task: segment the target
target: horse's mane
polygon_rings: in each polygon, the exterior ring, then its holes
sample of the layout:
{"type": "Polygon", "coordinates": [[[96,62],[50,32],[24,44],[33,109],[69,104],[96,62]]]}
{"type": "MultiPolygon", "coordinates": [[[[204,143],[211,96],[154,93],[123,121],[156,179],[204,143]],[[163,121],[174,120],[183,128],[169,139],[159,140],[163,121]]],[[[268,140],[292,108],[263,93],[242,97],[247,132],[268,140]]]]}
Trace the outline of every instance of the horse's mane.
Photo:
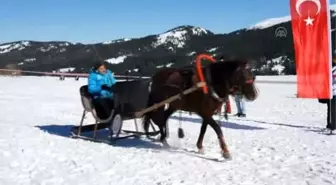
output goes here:
{"type": "Polygon", "coordinates": [[[221,82],[225,79],[228,79],[236,72],[239,67],[242,67],[247,66],[245,65],[249,63],[245,60],[236,59],[234,60],[230,60],[218,61],[214,63],[211,63],[209,66],[213,80],[216,83],[223,83],[221,82]]]}
{"type": "Polygon", "coordinates": [[[248,63],[248,61],[247,60],[235,59],[233,60],[224,60],[213,63],[210,64],[210,67],[215,71],[219,71],[223,72],[230,73],[234,71],[240,67],[246,66],[248,63]],[[216,70],[217,69],[219,70],[216,70]]]}

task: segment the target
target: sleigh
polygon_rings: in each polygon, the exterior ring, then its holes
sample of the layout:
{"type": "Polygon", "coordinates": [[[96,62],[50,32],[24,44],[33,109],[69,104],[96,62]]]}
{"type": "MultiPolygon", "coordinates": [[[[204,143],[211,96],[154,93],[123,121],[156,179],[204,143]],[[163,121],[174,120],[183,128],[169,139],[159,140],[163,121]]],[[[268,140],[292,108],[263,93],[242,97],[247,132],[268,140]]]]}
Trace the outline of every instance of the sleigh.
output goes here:
{"type": "Polygon", "coordinates": [[[137,80],[117,82],[114,94],[114,108],[112,109],[108,118],[104,119],[99,118],[92,102],[92,98],[88,91],[88,85],[81,86],[79,91],[83,108],[82,118],[78,126],[74,126],[71,130],[71,134],[73,138],[78,138],[100,142],[106,142],[106,140],[97,139],[97,131],[107,129],[109,133],[109,140],[113,141],[126,138],[135,137],[139,137],[143,135],[151,136],[155,136],[160,133],[155,128],[153,124],[151,124],[152,131],[147,133],[140,131],[137,119],[142,117],[146,113],[157,109],[180,98],[180,96],[188,94],[204,86],[205,82],[201,82],[177,95],[171,97],[159,103],[149,107],[147,107],[147,102],[149,94],[150,83],[150,79],[137,79],[137,80]],[[129,130],[123,129],[123,123],[128,120],[134,120],[134,130],[129,130]],[[90,112],[96,123],[84,125],[86,117],[90,112]],[[84,133],[88,133],[92,132],[92,137],[81,135],[84,133]]]}
{"type": "MultiPolygon", "coordinates": [[[[73,138],[79,138],[97,141],[97,131],[107,129],[109,133],[110,140],[115,140],[132,137],[138,137],[146,133],[140,131],[137,121],[138,116],[136,118],[135,113],[146,108],[147,104],[148,95],[149,93],[148,88],[150,80],[148,79],[137,79],[139,80],[125,81],[118,82],[114,85],[116,86],[113,99],[114,104],[112,109],[108,118],[104,119],[99,118],[93,103],[92,102],[92,96],[89,94],[87,85],[82,86],[79,90],[83,109],[82,117],[79,126],[72,127],[71,134],[73,138]],[[124,121],[134,119],[134,125],[135,129],[134,131],[122,129],[124,121]],[[86,117],[90,112],[93,117],[95,121],[93,124],[84,124],[86,117]],[[84,136],[83,137],[82,133],[87,133],[92,131],[92,137],[84,136]]],[[[159,133],[152,124],[152,132],[147,133],[147,135],[154,136],[159,133]]]]}
{"type": "MultiPolygon", "coordinates": [[[[142,79],[142,78],[131,80],[117,82],[115,85],[114,98],[114,104],[108,119],[102,119],[97,116],[96,110],[92,102],[92,98],[88,92],[88,85],[81,86],[79,91],[83,108],[82,118],[78,126],[74,126],[71,131],[72,138],[77,138],[88,139],[88,140],[104,142],[105,140],[97,139],[97,131],[104,130],[108,130],[109,139],[110,141],[132,137],[139,137],[143,135],[151,136],[155,136],[160,133],[157,131],[152,123],[150,124],[152,131],[147,133],[140,131],[137,119],[142,117],[147,113],[155,110],[181,98],[197,90],[201,89],[205,93],[209,92],[204,78],[201,74],[199,82],[193,84],[190,88],[186,89],[181,92],[153,105],[149,107],[147,107],[150,88],[151,79],[142,79]],[[134,130],[129,130],[123,129],[123,123],[128,120],[134,120],[134,130]],[[87,125],[83,123],[90,112],[96,122],[87,125]],[[81,135],[84,133],[88,133],[92,131],[92,137],[81,135]]],[[[197,65],[197,70],[200,71],[200,65],[197,65]]],[[[199,55],[200,58],[205,56],[199,55]]]]}

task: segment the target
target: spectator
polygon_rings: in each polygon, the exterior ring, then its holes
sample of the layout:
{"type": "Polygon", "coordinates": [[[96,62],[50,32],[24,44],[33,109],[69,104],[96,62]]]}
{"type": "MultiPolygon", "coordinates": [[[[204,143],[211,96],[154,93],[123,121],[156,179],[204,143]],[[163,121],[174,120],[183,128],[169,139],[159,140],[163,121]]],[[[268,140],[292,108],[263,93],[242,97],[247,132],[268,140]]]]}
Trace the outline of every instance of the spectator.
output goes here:
{"type": "MultiPolygon", "coordinates": [[[[333,81],[333,95],[332,99],[320,99],[318,100],[320,103],[327,104],[327,123],[326,128],[332,131],[336,129],[336,96],[336,79],[334,76],[332,77],[333,81]]],[[[336,56],[334,52],[333,55],[332,71],[332,75],[335,75],[336,75],[336,56]]]]}
{"type": "Polygon", "coordinates": [[[237,109],[237,114],[234,116],[242,117],[246,117],[245,102],[243,98],[243,97],[242,93],[238,92],[234,95],[234,97],[237,109]]]}
{"type": "Polygon", "coordinates": [[[224,111],[224,117],[227,121],[228,119],[228,114],[232,113],[231,112],[231,106],[229,96],[228,97],[226,101],[222,104],[220,104],[216,111],[218,115],[221,115],[222,111],[222,107],[224,103],[225,108],[224,111]]]}

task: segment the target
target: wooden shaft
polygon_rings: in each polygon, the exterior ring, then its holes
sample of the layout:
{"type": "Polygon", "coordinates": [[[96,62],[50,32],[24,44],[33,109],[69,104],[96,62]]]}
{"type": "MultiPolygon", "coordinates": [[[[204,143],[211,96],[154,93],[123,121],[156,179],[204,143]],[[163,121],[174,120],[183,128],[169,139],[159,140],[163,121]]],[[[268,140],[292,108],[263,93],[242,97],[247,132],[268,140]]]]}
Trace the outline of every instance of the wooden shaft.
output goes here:
{"type": "MultiPolygon", "coordinates": [[[[176,100],[181,98],[181,94],[177,94],[173,96],[160,102],[149,107],[143,110],[139,111],[135,113],[135,117],[140,117],[146,113],[150,112],[159,108],[163,106],[168,103],[170,103],[176,100]]],[[[186,95],[191,93],[202,87],[206,85],[206,83],[204,82],[199,82],[194,86],[182,92],[182,95],[186,95]]]]}

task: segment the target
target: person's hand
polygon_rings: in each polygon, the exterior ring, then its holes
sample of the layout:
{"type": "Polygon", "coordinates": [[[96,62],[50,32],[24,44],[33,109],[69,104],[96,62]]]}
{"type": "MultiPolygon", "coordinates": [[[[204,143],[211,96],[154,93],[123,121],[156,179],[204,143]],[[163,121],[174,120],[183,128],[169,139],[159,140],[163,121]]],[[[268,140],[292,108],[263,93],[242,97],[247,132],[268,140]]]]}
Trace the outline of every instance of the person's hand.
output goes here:
{"type": "Polygon", "coordinates": [[[113,84],[110,88],[112,92],[115,92],[116,90],[116,86],[114,85],[113,84]]]}
{"type": "Polygon", "coordinates": [[[102,85],[101,89],[102,88],[104,90],[111,91],[111,87],[109,87],[106,85],[102,85]]]}
{"type": "Polygon", "coordinates": [[[102,85],[102,87],[100,87],[104,90],[111,91],[109,92],[114,92],[115,90],[116,89],[114,85],[110,87],[109,87],[106,85],[102,85]]]}

